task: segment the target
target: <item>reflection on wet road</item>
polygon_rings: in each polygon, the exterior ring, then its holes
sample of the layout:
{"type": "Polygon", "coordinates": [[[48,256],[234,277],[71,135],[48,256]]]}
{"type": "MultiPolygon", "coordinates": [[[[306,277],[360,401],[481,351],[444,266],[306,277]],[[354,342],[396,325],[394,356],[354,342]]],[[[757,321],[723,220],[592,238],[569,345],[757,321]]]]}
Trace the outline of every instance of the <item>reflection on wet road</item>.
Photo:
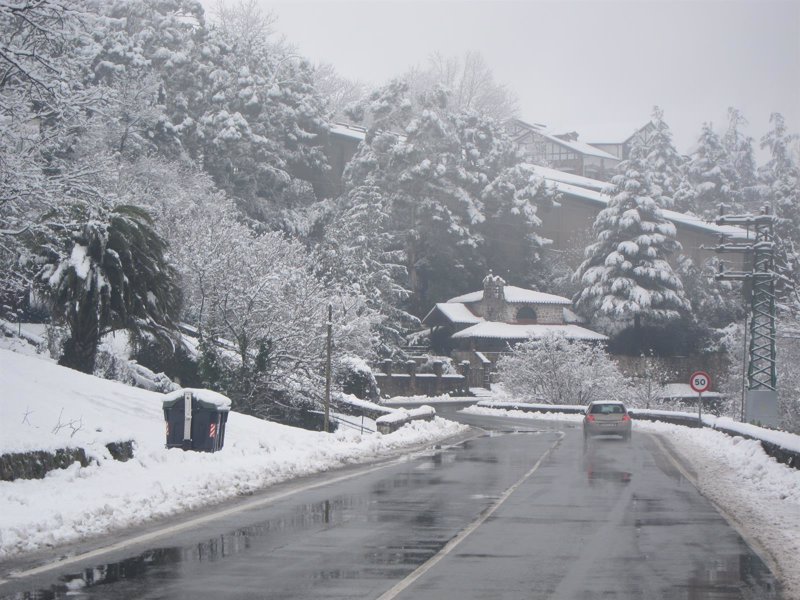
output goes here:
{"type": "Polygon", "coordinates": [[[378,598],[442,550],[448,542],[492,507],[510,486],[523,482],[491,516],[433,567],[396,593],[397,598],[463,599],[518,598],[591,599],[595,598],[716,599],[778,599],[773,576],[707,501],[677,471],[648,436],[635,436],[631,444],[610,438],[597,438],[584,445],[579,429],[567,424],[515,422],[520,427],[539,431],[512,433],[514,422],[483,417],[457,417],[486,428],[504,430],[345,481],[302,492],[263,507],[221,519],[196,530],[181,533],[153,548],[140,550],[101,565],[87,564],[58,575],[0,585],[0,599],[111,599],[378,598]],[[548,449],[556,447],[529,479],[520,480],[548,449]],[[560,443],[556,428],[567,433],[560,443]]]}

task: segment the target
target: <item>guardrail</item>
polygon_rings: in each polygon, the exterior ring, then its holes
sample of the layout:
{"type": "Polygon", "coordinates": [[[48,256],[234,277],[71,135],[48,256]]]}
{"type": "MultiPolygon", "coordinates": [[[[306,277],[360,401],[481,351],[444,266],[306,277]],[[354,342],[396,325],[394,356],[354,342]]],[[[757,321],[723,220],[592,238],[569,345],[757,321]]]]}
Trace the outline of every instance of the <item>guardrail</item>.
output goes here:
{"type": "MultiPolygon", "coordinates": [[[[780,463],[796,469],[800,469],[800,436],[734,421],[729,419],[704,414],[701,422],[696,413],[638,409],[629,409],[631,419],[662,422],[696,428],[707,427],[733,437],[741,437],[760,442],[764,452],[780,463]]],[[[585,411],[585,406],[501,402],[481,401],[476,404],[482,407],[545,413],[580,414],[585,411]]]]}
{"type": "Polygon", "coordinates": [[[411,421],[418,420],[423,420],[430,421],[435,417],[436,413],[435,409],[427,404],[420,407],[408,410],[406,409],[399,409],[394,413],[380,417],[375,421],[379,433],[386,434],[391,433],[411,421]]]}
{"type": "Polygon", "coordinates": [[[361,424],[356,421],[351,421],[340,416],[337,415],[332,417],[334,419],[340,424],[351,429],[357,430],[361,433],[367,432],[368,433],[373,433],[376,431],[367,426],[363,422],[364,416],[362,415],[361,424]]]}

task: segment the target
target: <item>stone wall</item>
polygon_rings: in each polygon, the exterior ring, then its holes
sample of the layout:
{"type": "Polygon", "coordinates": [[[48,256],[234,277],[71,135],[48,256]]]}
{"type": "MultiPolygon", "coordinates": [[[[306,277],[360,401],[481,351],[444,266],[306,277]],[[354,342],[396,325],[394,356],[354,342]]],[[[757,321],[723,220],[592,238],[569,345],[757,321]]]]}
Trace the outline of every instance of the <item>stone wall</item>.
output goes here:
{"type": "Polygon", "coordinates": [[[417,373],[418,366],[416,361],[412,360],[402,363],[395,363],[389,360],[384,360],[378,367],[374,375],[382,397],[409,396],[415,395],[436,396],[444,394],[469,394],[470,364],[460,365],[461,374],[443,374],[443,363],[436,361],[434,365],[434,373],[417,373]]]}
{"type": "Polygon", "coordinates": [[[645,374],[647,360],[652,360],[665,370],[671,373],[670,382],[676,382],[689,383],[690,375],[696,371],[705,371],[712,377],[712,390],[718,390],[728,371],[728,356],[723,353],[707,353],[698,356],[682,357],[656,357],[649,359],[642,357],[614,355],[610,355],[625,375],[631,377],[641,377],[645,374]]]}

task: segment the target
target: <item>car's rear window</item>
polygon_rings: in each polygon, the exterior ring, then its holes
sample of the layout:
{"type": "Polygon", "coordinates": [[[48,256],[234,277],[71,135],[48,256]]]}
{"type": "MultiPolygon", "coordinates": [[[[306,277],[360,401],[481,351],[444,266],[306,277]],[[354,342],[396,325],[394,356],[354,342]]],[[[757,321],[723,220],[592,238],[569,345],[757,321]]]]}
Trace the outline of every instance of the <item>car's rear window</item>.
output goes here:
{"type": "Polygon", "coordinates": [[[596,404],[592,406],[591,411],[592,414],[624,414],[625,410],[623,406],[619,404],[596,404]]]}

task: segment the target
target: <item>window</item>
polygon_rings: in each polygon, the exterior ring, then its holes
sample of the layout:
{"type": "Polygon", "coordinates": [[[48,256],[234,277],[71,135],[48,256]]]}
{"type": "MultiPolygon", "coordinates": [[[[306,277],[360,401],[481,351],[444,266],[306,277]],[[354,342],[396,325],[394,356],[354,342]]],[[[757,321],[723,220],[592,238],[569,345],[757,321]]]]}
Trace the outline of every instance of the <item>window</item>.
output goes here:
{"type": "Polygon", "coordinates": [[[624,406],[620,404],[596,404],[592,406],[591,413],[594,414],[623,414],[625,411],[624,406]]]}
{"type": "Polygon", "coordinates": [[[516,316],[517,321],[537,321],[537,313],[533,308],[528,306],[524,306],[519,309],[516,316]]]}

